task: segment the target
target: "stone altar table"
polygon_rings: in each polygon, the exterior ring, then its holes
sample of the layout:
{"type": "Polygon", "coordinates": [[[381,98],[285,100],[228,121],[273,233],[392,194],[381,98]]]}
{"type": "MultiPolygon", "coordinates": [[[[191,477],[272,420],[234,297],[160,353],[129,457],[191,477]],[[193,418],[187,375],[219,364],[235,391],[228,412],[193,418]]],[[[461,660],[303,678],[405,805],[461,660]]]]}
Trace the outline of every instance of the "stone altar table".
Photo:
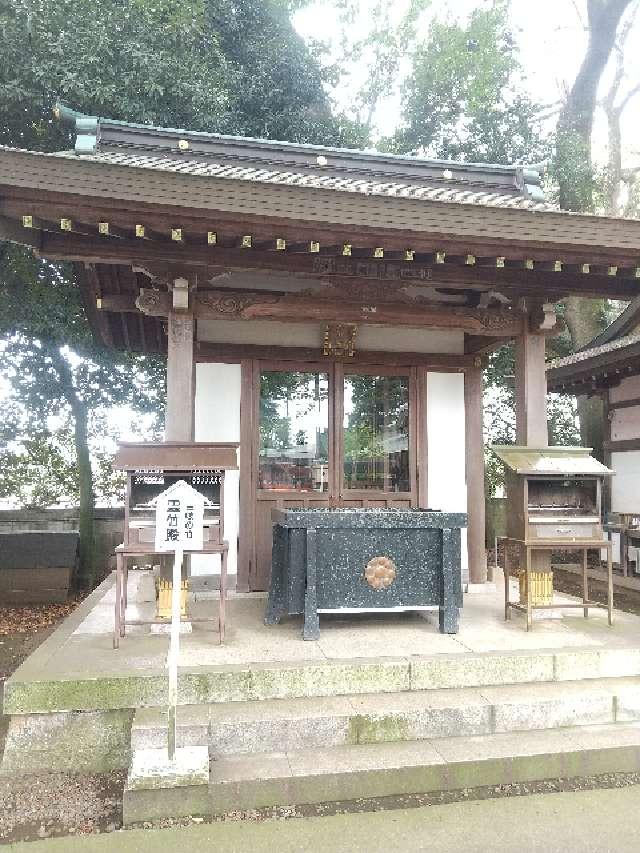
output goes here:
{"type": "Polygon", "coordinates": [[[272,572],[265,623],[276,624],[282,616],[304,614],[303,638],[309,640],[319,640],[319,613],[348,613],[353,612],[439,609],[439,625],[441,633],[456,633],[458,629],[458,610],[462,605],[460,530],[466,525],[466,514],[410,509],[332,509],[276,509],[272,511],[273,529],[272,572]]]}

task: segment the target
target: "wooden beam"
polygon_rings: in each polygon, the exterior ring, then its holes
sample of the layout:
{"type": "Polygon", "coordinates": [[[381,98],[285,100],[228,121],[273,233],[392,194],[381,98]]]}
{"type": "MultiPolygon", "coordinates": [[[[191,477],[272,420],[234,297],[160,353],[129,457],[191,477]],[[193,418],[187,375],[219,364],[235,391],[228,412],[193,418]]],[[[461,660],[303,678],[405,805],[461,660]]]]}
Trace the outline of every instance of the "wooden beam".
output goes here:
{"type": "Polygon", "coordinates": [[[114,343],[110,325],[106,317],[99,309],[99,281],[94,267],[90,265],[75,264],[74,269],[78,283],[80,293],[90,325],[98,339],[107,347],[113,347],[114,343]]]}
{"type": "Polygon", "coordinates": [[[240,425],[240,456],[239,509],[239,527],[237,565],[237,579],[236,590],[244,592],[249,591],[250,576],[255,565],[256,553],[255,514],[256,503],[255,496],[253,448],[258,426],[255,422],[254,390],[253,363],[250,359],[241,359],[240,425]]]}
{"type": "Polygon", "coordinates": [[[194,418],[194,317],[189,313],[180,313],[171,311],[168,321],[167,384],[165,427],[165,441],[193,442],[194,418]]]}
{"type": "Polygon", "coordinates": [[[487,355],[509,342],[509,338],[501,337],[480,336],[471,334],[465,334],[465,354],[477,356],[482,356],[487,355]]]}
{"type": "Polygon", "coordinates": [[[221,267],[230,270],[257,270],[284,271],[320,278],[351,278],[389,282],[389,287],[401,283],[405,286],[412,282],[429,282],[435,285],[451,287],[466,287],[479,285],[503,292],[514,292],[556,301],[564,294],[628,299],[638,295],[638,279],[568,273],[551,274],[535,270],[494,269],[473,265],[426,264],[418,262],[391,262],[374,258],[328,257],[312,253],[269,252],[253,249],[233,249],[192,243],[188,245],[168,240],[160,242],[149,240],[108,240],[71,233],[61,234],[42,232],[39,254],[52,260],[65,260],[112,264],[131,264],[158,263],[221,267]]]}
{"type": "Polygon", "coordinates": [[[487,579],[487,563],[485,539],[485,479],[483,425],[483,375],[480,360],[476,358],[473,366],[465,372],[464,381],[465,421],[465,461],[467,492],[467,547],[469,570],[469,579],[471,583],[484,583],[487,579]]]}
{"type": "MultiPolygon", "coordinates": [[[[609,402],[609,409],[612,410],[627,408],[640,407],[640,397],[636,397],[627,399],[613,402],[609,402]]],[[[638,365],[638,371],[640,374],[640,365],[638,365]]]]}
{"type": "MultiPolygon", "coordinates": [[[[365,323],[369,325],[400,326],[415,328],[434,328],[472,331],[477,335],[513,337],[522,330],[522,314],[508,310],[470,309],[454,306],[437,306],[422,302],[383,302],[363,304],[357,301],[342,301],[314,296],[260,291],[220,290],[197,291],[194,296],[194,314],[198,319],[265,320],[300,322],[365,323]]],[[[152,316],[166,316],[169,308],[168,296],[161,291],[142,289],[136,301],[122,297],[102,298],[102,309],[131,311],[137,308],[152,316]]]]}
{"type": "Polygon", "coordinates": [[[0,240],[19,244],[29,246],[39,251],[42,244],[42,232],[24,227],[13,219],[4,216],[0,216],[0,240]]]}
{"type": "Polygon", "coordinates": [[[353,357],[331,355],[323,357],[320,344],[315,348],[290,347],[270,345],[224,344],[199,341],[195,349],[195,358],[197,362],[241,363],[245,359],[318,363],[325,361],[329,363],[336,362],[359,365],[363,364],[398,367],[423,366],[427,369],[443,372],[462,372],[473,365],[474,359],[470,356],[453,354],[375,351],[356,351],[353,357]]]}
{"type": "Polygon", "coordinates": [[[640,438],[632,438],[634,439],[620,440],[616,441],[612,440],[604,442],[604,449],[610,452],[615,452],[635,450],[640,450],[640,438]]]}

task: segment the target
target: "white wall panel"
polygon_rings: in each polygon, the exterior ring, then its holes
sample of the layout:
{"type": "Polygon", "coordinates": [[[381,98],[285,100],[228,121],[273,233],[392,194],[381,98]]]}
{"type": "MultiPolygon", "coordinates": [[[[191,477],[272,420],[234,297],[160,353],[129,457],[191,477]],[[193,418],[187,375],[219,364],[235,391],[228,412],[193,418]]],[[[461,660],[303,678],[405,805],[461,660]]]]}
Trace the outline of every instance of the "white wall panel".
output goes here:
{"type": "Polygon", "coordinates": [[[623,379],[618,386],[612,387],[609,392],[609,398],[611,402],[617,402],[630,399],[640,398],[640,374],[638,375],[630,376],[623,379]]]}
{"type": "Polygon", "coordinates": [[[615,473],[612,477],[611,494],[612,511],[621,513],[640,514],[640,451],[622,451],[611,453],[611,466],[615,473]]]}
{"type": "MultiPolygon", "coordinates": [[[[427,376],[427,486],[429,508],[453,512],[466,512],[467,504],[465,465],[465,431],[464,376],[460,373],[441,373],[429,372],[427,376]]],[[[462,562],[463,578],[468,577],[468,565],[466,543],[466,529],[462,537],[462,562]]]]}
{"type": "MultiPolygon", "coordinates": [[[[198,321],[198,340],[205,342],[247,344],[317,348],[319,358],[321,354],[325,324],[251,320],[244,321],[218,319],[198,321]]],[[[413,328],[386,327],[362,324],[358,328],[356,350],[402,352],[441,353],[463,354],[464,350],[464,332],[413,328]]]]}
{"type": "Polygon", "coordinates": [[[640,406],[629,406],[624,408],[616,409],[611,410],[611,441],[621,441],[628,440],[640,437],[640,406]]]}
{"type": "MultiPolygon", "coordinates": [[[[240,413],[241,369],[239,364],[200,363],[196,365],[195,418],[195,441],[218,442],[240,442],[240,413]]],[[[228,566],[229,575],[237,572],[237,544],[239,517],[239,471],[228,471],[225,478],[225,498],[224,509],[225,537],[229,543],[228,566]]],[[[218,556],[194,556],[191,560],[191,571],[194,576],[219,572],[220,560],[218,556]]]]}

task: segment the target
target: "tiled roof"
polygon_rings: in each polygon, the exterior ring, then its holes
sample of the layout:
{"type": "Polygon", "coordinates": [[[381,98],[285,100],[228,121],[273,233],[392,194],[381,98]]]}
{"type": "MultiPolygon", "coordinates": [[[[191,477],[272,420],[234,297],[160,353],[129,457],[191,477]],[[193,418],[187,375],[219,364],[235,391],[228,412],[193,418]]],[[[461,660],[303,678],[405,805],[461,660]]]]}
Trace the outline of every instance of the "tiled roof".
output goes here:
{"type": "Polygon", "coordinates": [[[49,156],[71,158],[100,163],[204,177],[332,190],[371,196],[381,196],[527,210],[546,211],[556,210],[552,205],[518,194],[511,194],[458,186],[433,186],[331,175],[312,172],[272,169],[195,159],[184,156],[165,156],[134,151],[100,150],[94,153],[78,155],[74,152],[60,152],[49,156]]]}
{"type": "Polygon", "coordinates": [[[611,352],[624,349],[634,344],[640,343],[640,334],[635,334],[622,337],[599,346],[593,347],[553,361],[547,364],[547,371],[571,365],[577,365],[594,357],[611,352]]]}

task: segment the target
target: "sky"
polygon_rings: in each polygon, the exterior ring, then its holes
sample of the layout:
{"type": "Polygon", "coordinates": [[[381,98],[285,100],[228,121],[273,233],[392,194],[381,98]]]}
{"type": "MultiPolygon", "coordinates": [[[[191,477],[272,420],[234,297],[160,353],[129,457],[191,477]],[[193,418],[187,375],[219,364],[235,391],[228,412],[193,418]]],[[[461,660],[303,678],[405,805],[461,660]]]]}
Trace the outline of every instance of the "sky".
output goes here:
{"type": "MultiPolygon", "coordinates": [[[[584,26],[587,0],[511,0],[511,20],[531,94],[536,101],[548,105],[561,99],[575,77],[581,61],[587,38],[584,26]]],[[[334,46],[334,57],[339,58],[340,52],[337,35],[335,6],[330,2],[320,0],[296,13],[294,20],[295,26],[304,38],[326,41],[334,46]]],[[[640,94],[626,112],[623,129],[626,165],[640,164],[640,94]]],[[[482,4],[483,0],[434,0],[423,21],[425,33],[430,18],[436,15],[441,19],[464,19],[472,9],[482,4]]],[[[376,135],[390,135],[400,122],[400,96],[397,90],[381,103],[375,117],[376,135]]],[[[353,88],[361,84],[367,72],[366,65],[362,64],[344,77],[332,94],[340,108],[350,114],[353,88]]],[[[628,77],[637,83],[640,71],[640,12],[638,22],[629,38],[626,55],[632,58],[628,61],[628,77]]],[[[351,31],[356,38],[366,34],[370,26],[371,13],[377,0],[360,0],[360,12],[351,31]]],[[[606,127],[601,115],[594,130],[595,152],[603,157],[605,153],[606,127]]],[[[397,0],[393,7],[400,13],[408,4],[409,0],[397,0]]],[[[613,69],[608,69],[602,84],[604,92],[613,69]]],[[[406,73],[409,62],[403,64],[406,73]]]]}

